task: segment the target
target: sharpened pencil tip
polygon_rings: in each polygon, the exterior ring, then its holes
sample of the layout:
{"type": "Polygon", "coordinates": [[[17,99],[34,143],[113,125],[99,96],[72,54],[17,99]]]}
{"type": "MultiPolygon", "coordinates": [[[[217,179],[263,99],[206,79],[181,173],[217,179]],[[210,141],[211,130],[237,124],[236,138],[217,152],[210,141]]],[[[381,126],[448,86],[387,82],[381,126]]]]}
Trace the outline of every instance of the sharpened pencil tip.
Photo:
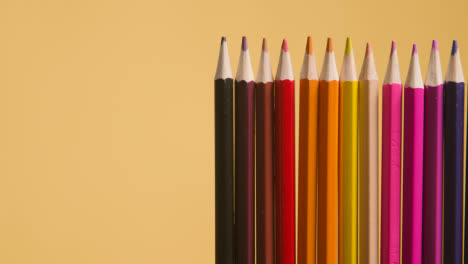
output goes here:
{"type": "Polygon", "coordinates": [[[223,36],[221,39],[221,44],[222,46],[223,42],[226,42],[226,37],[223,36]]]}
{"type": "Polygon", "coordinates": [[[350,55],[352,51],[352,46],[350,37],[349,36],[346,40],[345,55],[350,55]]]}
{"type": "Polygon", "coordinates": [[[437,40],[433,40],[432,45],[432,49],[435,50],[439,50],[438,45],[438,41],[437,40]]]}
{"type": "Polygon", "coordinates": [[[247,39],[244,35],[242,38],[242,50],[245,51],[248,49],[247,39]]]}
{"type": "Polygon", "coordinates": [[[458,44],[457,40],[453,40],[451,55],[453,55],[451,56],[455,55],[458,49],[458,44]]]}
{"type": "Polygon", "coordinates": [[[394,40],[392,40],[391,53],[393,53],[396,49],[396,41],[394,40]]]}
{"type": "Polygon", "coordinates": [[[312,44],[312,40],[311,36],[308,36],[307,41],[306,49],[306,53],[309,55],[311,55],[313,50],[312,44]]]}
{"type": "Polygon", "coordinates": [[[262,47],[262,51],[268,51],[267,41],[266,38],[263,38],[262,47]]]}
{"type": "Polygon", "coordinates": [[[287,40],[285,39],[283,39],[282,48],[283,51],[288,52],[288,47],[287,40]]]}
{"type": "Polygon", "coordinates": [[[416,44],[413,44],[412,55],[414,55],[418,53],[417,46],[416,44]]]}
{"type": "Polygon", "coordinates": [[[326,48],[328,52],[333,52],[333,45],[332,38],[328,38],[327,43],[327,48],[326,48]]]}
{"type": "Polygon", "coordinates": [[[372,48],[370,43],[367,43],[366,46],[366,56],[371,54],[372,52],[372,48]]]}

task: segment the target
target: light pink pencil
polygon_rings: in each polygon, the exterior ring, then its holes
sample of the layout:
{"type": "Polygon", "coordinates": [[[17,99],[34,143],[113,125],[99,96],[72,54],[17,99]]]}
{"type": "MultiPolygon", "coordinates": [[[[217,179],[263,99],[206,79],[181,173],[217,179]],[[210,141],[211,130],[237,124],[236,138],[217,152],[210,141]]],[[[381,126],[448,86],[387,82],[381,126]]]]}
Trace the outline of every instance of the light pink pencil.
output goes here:
{"type": "Polygon", "coordinates": [[[401,113],[402,87],[395,41],[393,41],[386,75],[383,83],[382,104],[382,153],[381,216],[381,264],[393,264],[400,263],[400,201],[401,165],[401,113]]]}
{"type": "Polygon", "coordinates": [[[403,230],[404,238],[402,241],[402,263],[409,264],[420,264],[422,260],[422,231],[423,189],[423,166],[424,110],[424,86],[419,61],[417,46],[413,45],[412,56],[405,86],[404,111],[404,138],[403,175],[403,230]]]}

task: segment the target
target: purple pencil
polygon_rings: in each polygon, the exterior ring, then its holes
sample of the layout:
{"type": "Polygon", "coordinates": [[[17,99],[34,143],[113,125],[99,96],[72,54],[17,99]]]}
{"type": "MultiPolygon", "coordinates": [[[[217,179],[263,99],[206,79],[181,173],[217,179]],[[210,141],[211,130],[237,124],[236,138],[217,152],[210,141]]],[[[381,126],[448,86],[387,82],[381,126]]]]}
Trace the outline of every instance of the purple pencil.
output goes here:
{"type": "Polygon", "coordinates": [[[403,227],[402,252],[402,263],[407,264],[421,264],[422,239],[422,222],[423,200],[423,147],[424,125],[424,86],[420,69],[418,52],[416,45],[413,45],[413,51],[404,91],[405,95],[404,100],[404,139],[403,174],[403,227]]]}
{"type": "Polygon", "coordinates": [[[235,80],[235,231],[236,247],[235,249],[236,263],[254,264],[255,259],[254,244],[255,219],[254,174],[254,97],[254,88],[255,84],[247,43],[247,39],[243,36],[242,43],[242,48],[235,80]]]}
{"type": "Polygon", "coordinates": [[[432,49],[426,79],[424,95],[425,96],[424,107],[424,173],[423,196],[423,241],[422,258],[423,264],[442,264],[442,212],[443,190],[443,122],[443,89],[444,85],[437,40],[433,40],[432,49]]]}

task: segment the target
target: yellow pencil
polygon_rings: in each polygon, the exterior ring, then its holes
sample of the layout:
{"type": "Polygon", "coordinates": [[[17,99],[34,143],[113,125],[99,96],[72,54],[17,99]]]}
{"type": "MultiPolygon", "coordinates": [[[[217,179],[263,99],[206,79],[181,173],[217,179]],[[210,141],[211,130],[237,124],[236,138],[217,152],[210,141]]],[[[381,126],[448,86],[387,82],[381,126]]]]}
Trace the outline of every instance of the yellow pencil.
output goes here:
{"type": "Polygon", "coordinates": [[[358,191],[357,193],[358,151],[357,135],[358,127],[358,81],[353,53],[350,38],[347,38],[345,51],[340,78],[340,93],[339,134],[339,264],[357,264],[357,245],[358,241],[357,234],[357,226],[358,212],[357,205],[358,191]]]}

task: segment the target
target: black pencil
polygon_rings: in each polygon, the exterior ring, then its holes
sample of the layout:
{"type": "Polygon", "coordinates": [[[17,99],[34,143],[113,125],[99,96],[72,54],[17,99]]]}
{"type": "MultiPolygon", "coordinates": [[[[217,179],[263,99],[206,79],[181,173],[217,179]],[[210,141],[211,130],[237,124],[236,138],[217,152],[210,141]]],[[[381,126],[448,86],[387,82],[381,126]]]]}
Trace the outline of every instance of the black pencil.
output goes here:
{"type": "Polygon", "coordinates": [[[464,95],[465,85],[458,46],[456,40],[453,43],[450,61],[446,76],[444,88],[444,200],[444,221],[443,263],[458,264],[462,264],[463,246],[463,185],[464,125],[464,95]]]}
{"type": "Polygon", "coordinates": [[[216,264],[230,264],[234,263],[233,240],[234,219],[233,206],[234,202],[233,189],[233,81],[225,36],[223,37],[221,43],[217,69],[215,77],[215,181],[215,258],[216,264]]]}

